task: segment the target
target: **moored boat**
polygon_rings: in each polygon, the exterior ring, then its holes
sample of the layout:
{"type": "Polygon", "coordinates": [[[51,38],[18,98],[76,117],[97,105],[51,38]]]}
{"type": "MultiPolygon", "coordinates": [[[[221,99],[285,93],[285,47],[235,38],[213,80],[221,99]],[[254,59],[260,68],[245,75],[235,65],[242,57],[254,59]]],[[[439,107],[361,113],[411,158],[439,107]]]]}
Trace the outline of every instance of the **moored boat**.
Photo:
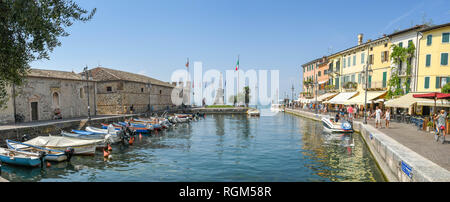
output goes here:
{"type": "Polygon", "coordinates": [[[29,167],[36,167],[43,164],[45,160],[45,152],[37,153],[20,151],[6,148],[0,148],[0,161],[3,163],[14,165],[24,166],[29,167]]]}
{"type": "Polygon", "coordinates": [[[329,119],[331,118],[322,118],[322,122],[324,127],[324,130],[328,132],[331,132],[336,133],[334,132],[343,133],[349,133],[353,132],[353,129],[351,124],[347,121],[345,121],[341,123],[334,123],[329,119]]]}
{"type": "Polygon", "coordinates": [[[50,149],[63,150],[69,147],[74,148],[74,155],[94,155],[97,146],[105,141],[103,140],[88,140],[68,137],[58,136],[40,136],[33,139],[23,142],[26,144],[33,145],[50,149]]]}
{"type": "Polygon", "coordinates": [[[6,140],[6,143],[9,149],[17,150],[20,151],[36,153],[40,152],[44,152],[48,155],[45,156],[45,160],[50,161],[54,161],[59,162],[67,160],[70,161],[71,158],[74,152],[74,149],[69,147],[64,150],[58,150],[45,148],[20,142],[10,140],[6,140]]]}

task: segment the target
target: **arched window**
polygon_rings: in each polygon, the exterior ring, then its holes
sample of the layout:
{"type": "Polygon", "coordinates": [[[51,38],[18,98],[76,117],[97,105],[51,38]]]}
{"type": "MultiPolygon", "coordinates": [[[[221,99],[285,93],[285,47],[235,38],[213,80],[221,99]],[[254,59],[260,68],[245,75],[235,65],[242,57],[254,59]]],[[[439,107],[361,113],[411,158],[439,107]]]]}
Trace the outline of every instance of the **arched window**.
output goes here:
{"type": "Polygon", "coordinates": [[[52,96],[53,98],[53,105],[55,108],[59,108],[60,104],[59,99],[59,94],[56,92],[54,92],[52,96]]]}

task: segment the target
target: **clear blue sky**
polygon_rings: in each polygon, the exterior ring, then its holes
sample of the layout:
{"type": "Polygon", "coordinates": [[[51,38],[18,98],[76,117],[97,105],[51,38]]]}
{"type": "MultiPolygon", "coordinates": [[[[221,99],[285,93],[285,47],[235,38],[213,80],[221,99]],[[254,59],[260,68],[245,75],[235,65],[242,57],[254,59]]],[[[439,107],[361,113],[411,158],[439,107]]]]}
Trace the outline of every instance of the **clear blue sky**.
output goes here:
{"type": "Polygon", "coordinates": [[[86,9],[97,8],[97,12],[92,21],[85,23],[76,23],[68,29],[71,35],[61,39],[62,46],[55,49],[51,55],[51,59],[33,62],[30,66],[37,68],[80,72],[86,64],[90,68],[100,65],[106,67],[144,74],[165,81],[169,81],[172,71],[183,68],[188,56],[193,67],[194,61],[203,61],[203,69],[217,69],[223,71],[233,69],[240,53],[240,68],[244,70],[249,69],[280,69],[280,96],[286,92],[290,95],[293,83],[298,94],[300,86],[301,64],[330,53],[330,48],[335,52],[354,46],[357,42],[357,33],[364,33],[364,40],[377,38],[384,33],[389,34],[395,29],[402,29],[421,23],[424,15],[426,19],[432,19],[433,24],[450,23],[450,8],[448,0],[375,0],[371,1],[361,0],[332,1],[316,0],[312,1],[288,0],[136,0],[129,1],[108,0],[73,0],[86,9]]]}

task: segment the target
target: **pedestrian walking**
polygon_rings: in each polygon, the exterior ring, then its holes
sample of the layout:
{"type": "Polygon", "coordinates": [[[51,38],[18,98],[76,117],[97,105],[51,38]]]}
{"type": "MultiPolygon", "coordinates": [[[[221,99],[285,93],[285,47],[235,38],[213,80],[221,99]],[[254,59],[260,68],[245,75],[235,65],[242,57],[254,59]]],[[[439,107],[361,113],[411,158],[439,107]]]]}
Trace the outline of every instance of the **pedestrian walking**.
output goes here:
{"type": "Polygon", "coordinates": [[[376,128],[378,128],[378,124],[379,124],[381,129],[381,116],[382,112],[380,108],[377,106],[376,109],[375,113],[371,116],[373,116],[374,114],[375,118],[375,122],[376,128]]]}
{"type": "Polygon", "coordinates": [[[386,124],[385,122],[386,128],[389,128],[390,122],[390,109],[388,108],[386,108],[385,116],[385,120],[386,124]]]}

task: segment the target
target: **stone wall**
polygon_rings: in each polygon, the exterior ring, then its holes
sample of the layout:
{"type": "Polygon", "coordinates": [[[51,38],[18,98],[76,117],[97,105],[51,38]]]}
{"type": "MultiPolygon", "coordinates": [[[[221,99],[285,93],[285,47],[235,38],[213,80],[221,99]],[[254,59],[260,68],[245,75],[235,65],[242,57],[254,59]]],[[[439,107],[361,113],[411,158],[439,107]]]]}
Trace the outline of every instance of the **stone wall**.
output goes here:
{"type": "Polygon", "coordinates": [[[161,110],[169,108],[170,109],[174,107],[171,99],[172,87],[156,85],[152,85],[150,91],[147,84],[138,82],[124,81],[102,81],[97,83],[97,104],[98,114],[123,114],[130,113],[130,108],[132,105],[134,109],[134,113],[143,113],[148,111],[149,102],[154,110],[161,110]],[[110,87],[111,91],[107,91],[108,87],[110,87]],[[149,93],[151,93],[151,97],[149,97],[149,93]]]}
{"type": "Polygon", "coordinates": [[[0,130],[0,146],[6,146],[5,140],[8,139],[19,141],[21,137],[25,134],[29,135],[32,138],[39,136],[46,136],[50,135],[59,136],[62,130],[65,131],[71,131],[72,129],[76,129],[81,130],[88,126],[92,126],[100,128],[102,123],[115,123],[136,116],[122,115],[123,116],[102,117],[98,118],[94,118],[89,122],[85,119],[65,121],[60,121],[56,123],[41,124],[37,126],[33,126],[19,127],[12,129],[0,130]]]}
{"type": "MultiPolygon", "coordinates": [[[[86,81],[78,80],[73,80],[50,78],[28,77],[23,86],[16,86],[15,89],[17,95],[15,99],[15,107],[17,115],[22,115],[24,118],[24,122],[28,122],[32,121],[32,103],[37,102],[37,120],[52,120],[56,109],[59,108],[61,112],[62,118],[68,118],[83,117],[88,115],[88,110],[87,85],[86,81]]],[[[90,81],[90,90],[89,97],[91,116],[95,115],[95,83],[90,81]]],[[[14,117],[14,107],[12,101],[8,103],[8,107],[6,111],[2,110],[1,114],[8,114],[8,117],[14,117]]]]}

